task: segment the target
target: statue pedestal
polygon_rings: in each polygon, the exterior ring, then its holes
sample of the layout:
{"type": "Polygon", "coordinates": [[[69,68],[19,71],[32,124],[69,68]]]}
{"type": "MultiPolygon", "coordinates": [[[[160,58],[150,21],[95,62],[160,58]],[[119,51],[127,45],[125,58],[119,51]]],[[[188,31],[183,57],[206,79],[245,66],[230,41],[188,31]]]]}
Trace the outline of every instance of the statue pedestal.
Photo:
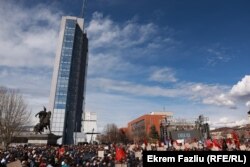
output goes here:
{"type": "Polygon", "coordinates": [[[16,141],[20,141],[18,142],[13,142],[16,143],[23,143],[39,145],[55,145],[57,144],[57,140],[62,137],[60,136],[58,136],[51,133],[52,134],[32,134],[20,135],[15,137],[16,141]]]}
{"type": "Polygon", "coordinates": [[[57,139],[58,139],[62,136],[58,136],[53,134],[35,134],[33,135],[27,136],[28,140],[28,143],[31,144],[41,144],[56,145],[57,143],[57,139]]]}

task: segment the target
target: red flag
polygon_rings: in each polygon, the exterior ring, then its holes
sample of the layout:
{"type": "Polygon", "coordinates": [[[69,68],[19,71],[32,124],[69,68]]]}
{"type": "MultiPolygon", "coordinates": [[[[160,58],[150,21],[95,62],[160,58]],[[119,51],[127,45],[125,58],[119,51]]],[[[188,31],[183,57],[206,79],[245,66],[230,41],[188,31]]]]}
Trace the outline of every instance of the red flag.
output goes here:
{"type": "Polygon", "coordinates": [[[237,146],[238,149],[240,145],[239,138],[235,131],[234,131],[230,134],[232,134],[232,137],[234,141],[236,146],[237,146]]]}
{"type": "Polygon", "coordinates": [[[145,137],[144,142],[144,143],[146,147],[148,143],[147,142],[147,141],[145,137]]]}
{"type": "Polygon", "coordinates": [[[158,146],[161,147],[162,147],[161,141],[159,139],[158,141],[158,146]]]}
{"type": "Polygon", "coordinates": [[[217,139],[213,139],[213,144],[216,148],[217,147],[221,149],[222,148],[220,143],[219,143],[217,139]]]}
{"type": "Polygon", "coordinates": [[[39,167],[46,167],[46,163],[42,162],[43,163],[40,163],[39,167]]]}
{"type": "Polygon", "coordinates": [[[209,139],[208,138],[205,142],[206,147],[209,149],[211,149],[213,146],[213,142],[209,139]]]}
{"type": "Polygon", "coordinates": [[[238,136],[235,131],[232,131],[231,134],[232,134],[232,138],[235,140],[238,140],[238,136]]]}
{"type": "Polygon", "coordinates": [[[116,147],[116,155],[115,159],[118,161],[120,161],[125,158],[125,153],[123,149],[118,147],[116,147]]]}
{"type": "Polygon", "coordinates": [[[231,139],[229,137],[226,141],[227,144],[231,145],[232,143],[231,139]]]}
{"type": "Polygon", "coordinates": [[[65,148],[63,147],[62,147],[58,149],[59,158],[63,156],[65,152],[65,148]]]}

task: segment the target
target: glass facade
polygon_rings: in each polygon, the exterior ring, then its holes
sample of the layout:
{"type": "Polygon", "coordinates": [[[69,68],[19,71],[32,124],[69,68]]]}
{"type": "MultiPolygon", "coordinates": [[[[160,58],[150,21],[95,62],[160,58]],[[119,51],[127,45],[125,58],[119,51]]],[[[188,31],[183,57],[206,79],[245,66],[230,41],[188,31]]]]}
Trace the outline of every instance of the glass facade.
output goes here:
{"type": "Polygon", "coordinates": [[[68,90],[68,86],[71,63],[73,46],[75,26],[76,22],[75,20],[66,20],[66,23],[64,37],[62,48],[60,65],[59,70],[57,82],[57,88],[55,101],[55,105],[54,109],[65,109],[66,105],[67,95],[68,90]]]}
{"type": "MultiPolygon", "coordinates": [[[[75,132],[79,132],[81,127],[81,121],[84,105],[83,107],[84,101],[85,83],[87,64],[88,40],[86,35],[81,27],[78,22],[79,18],[71,17],[63,17],[62,24],[61,28],[63,28],[62,33],[63,37],[61,39],[60,53],[60,57],[58,64],[56,74],[57,72],[57,78],[54,88],[52,84],[52,88],[54,92],[52,99],[53,103],[52,124],[52,132],[57,135],[62,135],[62,144],[73,144],[74,142],[73,136],[75,132]]],[[[81,19],[82,23],[84,21],[81,19]]]]}

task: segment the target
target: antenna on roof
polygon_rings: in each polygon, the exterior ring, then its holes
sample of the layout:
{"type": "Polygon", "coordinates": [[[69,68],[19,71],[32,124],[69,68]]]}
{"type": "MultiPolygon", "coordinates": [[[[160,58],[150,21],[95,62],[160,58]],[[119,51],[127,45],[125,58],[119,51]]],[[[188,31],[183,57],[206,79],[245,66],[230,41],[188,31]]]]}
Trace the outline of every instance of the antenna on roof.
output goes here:
{"type": "Polygon", "coordinates": [[[87,0],[83,0],[82,8],[81,13],[81,17],[84,18],[84,16],[86,8],[87,0]]]}

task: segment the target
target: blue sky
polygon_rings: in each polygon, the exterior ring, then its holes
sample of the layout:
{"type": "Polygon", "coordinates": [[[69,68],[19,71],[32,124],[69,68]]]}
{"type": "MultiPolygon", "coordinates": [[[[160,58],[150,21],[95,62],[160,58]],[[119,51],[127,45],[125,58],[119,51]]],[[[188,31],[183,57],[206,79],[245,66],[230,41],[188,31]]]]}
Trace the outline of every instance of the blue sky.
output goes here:
{"type": "MultiPolygon", "coordinates": [[[[250,77],[249,73],[250,47],[250,2],[246,0],[189,0],[157,0],[153,1],[145,0],[88,0],[85,16],[86,28],[89,40],[89,62],[86,95],[86,111],[97,112],[99,131],[106,123],[115,123],[119,126],[125,126],[130,120],[147,113],[157,111],[172,111],[175,118],[195,118],[202,114],[209,117],[212,127],[238,125],[247,123],[247,112],[250,108],[250,77]]],[[[1,24],[0,29],[0,85],[20,89],[34,114],[48,104],[50,85],[61,16],[66,15],[79,16],[81,11],[81,0],[48,0],[42,1],[30,0],[9,1],[5,0],[0,2],[0,20],[1,24]]]]}

